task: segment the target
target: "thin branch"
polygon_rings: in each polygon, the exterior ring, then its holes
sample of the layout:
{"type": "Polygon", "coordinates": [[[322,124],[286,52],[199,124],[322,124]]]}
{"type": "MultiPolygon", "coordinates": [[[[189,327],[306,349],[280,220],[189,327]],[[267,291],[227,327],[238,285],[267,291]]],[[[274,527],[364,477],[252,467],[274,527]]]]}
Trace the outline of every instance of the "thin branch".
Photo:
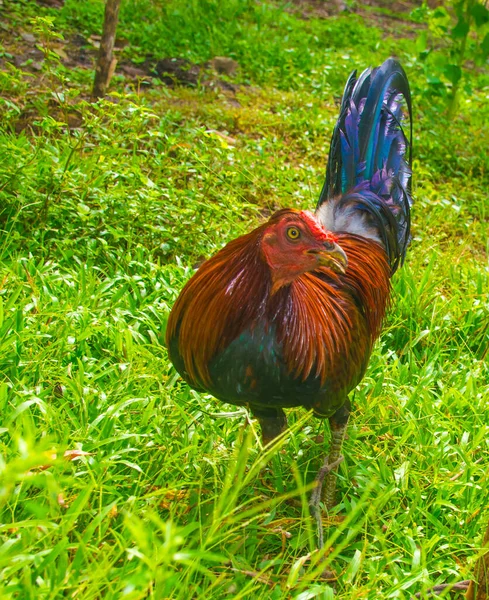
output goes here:
{"type": "Polygon", "coordinates": [[[275,584],[271,579],[264,575],[259,573],[259,572],[247,570],[243,570],[231,567],[230,570],[234,572],[243,574],[269,586],[273,587],[275,584]]]}
{"type": "Polygon", "coordinates": [[[437,595],[442,592],[448,588],[451,591],[458,591],[462,592],[467,590],[470,584],[470,580],[466,580],[464,581],[452,584],[441,584],[437,585],[422,593],[420,592],[416,593],[412,600],[416,598],[420,598],[426,594],[429,595],[437,595]]]}
{"type": "Polygon", "coordinates": [[[103,30],[100,46],[99,55],[97,62],[92,97],[97,98],[104,97],[114,71],[117,62],[113,55],[120,4],[120,0],[106,0],[105,12],[103,30]]]}

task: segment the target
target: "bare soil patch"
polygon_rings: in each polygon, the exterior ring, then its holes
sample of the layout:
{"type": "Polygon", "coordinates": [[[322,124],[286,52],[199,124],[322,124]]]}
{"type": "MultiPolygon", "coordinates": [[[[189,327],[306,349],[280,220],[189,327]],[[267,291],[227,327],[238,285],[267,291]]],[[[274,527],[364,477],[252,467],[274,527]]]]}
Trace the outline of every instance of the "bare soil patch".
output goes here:
{"type": "MultiPolygon", "coordinates": [[[[342,0],[336,0],[328,2],[321,0],[292,0],[293,4],[292,11],[299,14],[303,19],[318,18],[328,18],[342,14],[354,14],[359,15],[367,22],[395,37],[415,37],[419,31],[423,29],[424,25],[413,21],[410,16],[411,11],[421,5],[421,1],[403,0],[367,0],[363,2],[350,5],[342,0]]],[[[435,0],[429,4],[438,4],[435,0]]]]}

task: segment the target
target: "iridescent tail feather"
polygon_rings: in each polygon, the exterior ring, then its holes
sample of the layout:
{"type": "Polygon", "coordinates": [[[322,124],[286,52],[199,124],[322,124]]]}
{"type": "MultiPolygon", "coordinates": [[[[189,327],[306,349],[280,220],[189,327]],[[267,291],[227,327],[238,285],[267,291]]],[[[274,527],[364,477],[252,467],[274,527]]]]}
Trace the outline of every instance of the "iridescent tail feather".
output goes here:
{"type": "Polygon", "coordinates": [[[410,238],[412,109],[409,84],[402,66],[395,59],[388,59],[378,68],[365,70],[357,79],[355,71],[351,74],[345,87],[338,120],[333,133],[326,174],[326,178],[318,203],[317,212],[326,228],[335,231],[345,231],[379,241],[385,247],[393,273],[403,261],[410,238]],[[405,130],[406,116],[409,120],[409,135],[405,130]]]}

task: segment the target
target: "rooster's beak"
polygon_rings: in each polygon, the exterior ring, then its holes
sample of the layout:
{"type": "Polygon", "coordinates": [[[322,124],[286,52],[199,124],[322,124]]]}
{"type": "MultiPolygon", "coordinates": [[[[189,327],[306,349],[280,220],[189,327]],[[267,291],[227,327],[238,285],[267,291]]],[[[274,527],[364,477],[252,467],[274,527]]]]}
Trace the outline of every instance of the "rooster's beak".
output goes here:
{"type": "Polygon", "coordinates": [[[339,245],[335,244],[331,248],[331,243],[327,243],[324,248],[317,252],[318,265],[331,268],[335,272],[344,274],[348,265],[348,259],[346,254],[344,251],[339,245]]]}

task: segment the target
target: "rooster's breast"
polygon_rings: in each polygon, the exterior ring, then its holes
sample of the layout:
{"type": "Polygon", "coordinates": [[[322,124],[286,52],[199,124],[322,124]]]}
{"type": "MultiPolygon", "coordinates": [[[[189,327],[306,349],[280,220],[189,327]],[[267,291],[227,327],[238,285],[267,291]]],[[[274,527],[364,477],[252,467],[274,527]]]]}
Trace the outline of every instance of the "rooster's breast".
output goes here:
{"type": "Polygon", "coordinates": [[[348,367],[349,356],[330,358],[335,363],[334,376],[324,379],[316,375],[315,368],[306,378],[298,377],[292,373],[284,357],[284,349],[278,340],[274,328],[262,322],[244,331],[214,357],[208,365],[210,380],[206,385],[200,385],[190,379],[184,370],[181,361],[174,361],[176,365],[180,362],[182,369],[178,369],[189,384],[197,389],[204,389],[220,400],[235,405],[249,405],[262,408],[286,408],[301,406],[313,410],[319,416],[330,416],[343,404],[349,391],[357,384],[363,375],[363,367],[353,375],[348,367]]]}

